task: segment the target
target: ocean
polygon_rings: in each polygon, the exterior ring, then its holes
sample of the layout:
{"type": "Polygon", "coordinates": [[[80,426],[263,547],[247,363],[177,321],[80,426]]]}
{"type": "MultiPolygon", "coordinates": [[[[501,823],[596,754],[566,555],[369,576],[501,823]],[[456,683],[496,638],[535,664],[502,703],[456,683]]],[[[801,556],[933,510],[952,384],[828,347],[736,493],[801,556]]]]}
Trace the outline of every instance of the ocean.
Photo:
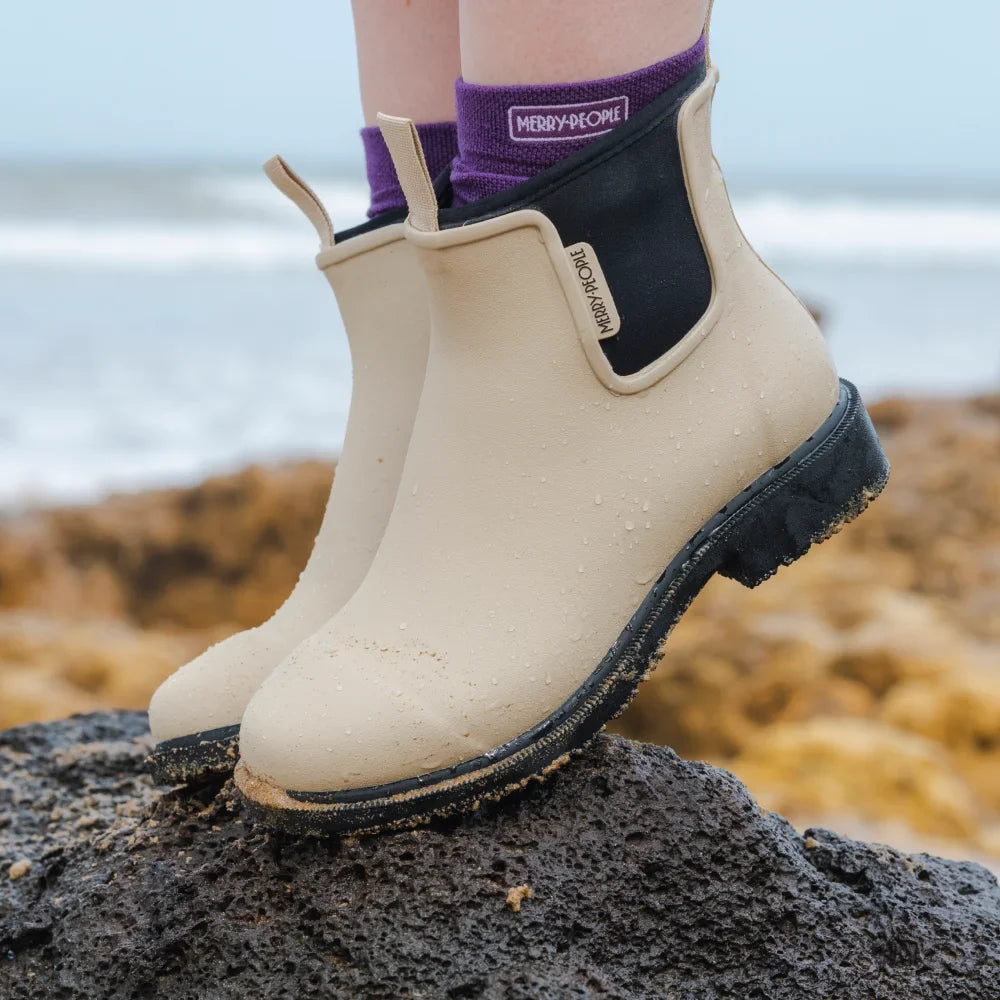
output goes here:
{"type": "MultiPolygon", "coordinates": [[[[311,261],[316,248],[312,228],[258,171],[218,167],[163,170],[89,167],[0,167],[0,508],[85,501],[117,491],[187,483],[252,462],[338,454],[350,393],[349,355],[331,292],[311,261]]],[[[734,188],[736,211],[749,239],[803,299],[820,309],[837,365],[872,399],[894,394],[954,394],[993,390],[1000,386],[1000,195],[948,191],[901,195],[859,185],[747,185],[734,188]]],[[[337,225],[344,228],[363,218],[367,192],[360,176],[318,176],[315,184],[337,225]]]]}

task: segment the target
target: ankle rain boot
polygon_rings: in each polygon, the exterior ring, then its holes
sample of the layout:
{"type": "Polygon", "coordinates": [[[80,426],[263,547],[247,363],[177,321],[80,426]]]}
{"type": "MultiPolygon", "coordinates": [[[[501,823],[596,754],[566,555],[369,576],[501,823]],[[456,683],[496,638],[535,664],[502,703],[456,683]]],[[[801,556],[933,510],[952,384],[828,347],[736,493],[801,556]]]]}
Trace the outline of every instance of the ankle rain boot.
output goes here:
{"type": "Polygon", "coordinates": [[[328,215],[316,196],[278,157],[265,164],[265,171],[276,186],[299,206],[318,230],[322,245],[316,261],[334,289],[348,337],[353,367],[353,391],[344,444],[322,524],[309,560],[292,593],[270,620],[255,628],[231,636],[179,669],[155,691],[148,714],[155,745],[151,761],[158,779],[170,782],[190,780],[207,773],[227,773],[235,766],[241,716],[251,696],[269,672],[345,603],[364,577],[379,544],[394,501],[423,380],[429,333],[425,288],[414,250],[404,239],[401,212],[380,216],[335,238],[328,215]]]}
{"type": "Polygon", "coordinates": [[[270,675],[246,708],[236,781],[254,816],[292,831],[338,833],[400,828],[475,808],[552,773],[625,707],[655,663],[664,638],[701,588],[717,572],[753,588],[859,514],[886,482],[888,465],[855,387],[838,379],[820,332],[804,307],[749,247],[736,222],[710,142],[710,109],[718,73],[704,62],[651,105],[571,157],[513,189],[471,205],[439,212],[406,119],[383,119],[410,208],[406,231],[426,273],[432,322],[428,369],[397,501],[369,575],[336,617],[298,648],[270,675]]]}

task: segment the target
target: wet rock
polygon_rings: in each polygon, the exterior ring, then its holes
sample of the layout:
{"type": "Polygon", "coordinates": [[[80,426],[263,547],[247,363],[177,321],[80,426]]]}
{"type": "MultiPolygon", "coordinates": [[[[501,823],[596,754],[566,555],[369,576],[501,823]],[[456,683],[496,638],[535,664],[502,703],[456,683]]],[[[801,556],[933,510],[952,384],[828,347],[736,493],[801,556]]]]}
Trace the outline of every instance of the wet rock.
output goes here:
{"type": "Polygon", "coordinates": [[[520,799],[476,816],[415,832],[360,840],[301,840],[274,835],[246,823],[229,784],[187,792],[154,788],[141,769],[146,743],[144,717],[120,712],[23,727],[0,735],[0,865],[30,860],[31,866],[18,880],[0,879],[0,996],[7,998],[379,998],[670,998],[674,1000],[785,998],[994,1000],[1000,975],[1000,891],[994,878],[981,867],[855,843],[819,829],[800,836],[778,817],[760,810],[735,778],[706,764],[683,762],[669,751],[609,737],[520,799]]]}

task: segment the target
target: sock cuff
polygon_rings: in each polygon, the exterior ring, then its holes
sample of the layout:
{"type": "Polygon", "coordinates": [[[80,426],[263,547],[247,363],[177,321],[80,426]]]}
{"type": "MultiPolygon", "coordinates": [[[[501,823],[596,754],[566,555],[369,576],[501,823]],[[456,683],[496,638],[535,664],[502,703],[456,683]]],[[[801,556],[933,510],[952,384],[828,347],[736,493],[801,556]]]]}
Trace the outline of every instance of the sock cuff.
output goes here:
{"type": "MultiPolygon", "coordinates": [[[[389,210],[405,207],[405,201],[388,148],[378,126],[368,126],[361,129],[361,137],[364,150],[367,177],[371,195],[371,202],[368,212],[370,218],[389,210]]],[[[431,177],[435,178],[452,160],[457,154],[457,127],[455,122],[417,123],[417,130],[431,177]]]]}
{"type": "Polygon", "coordinates": [[[460,78],[456,83],[458,118],[459,171],[461,176],[488,162],[490,169],[523,178],[541,170],[620,124],[683,78],[705,58],[707,40],[702,36],[687,50],[655,64],[619,76],[571,83],[490,86],[469,83],[460,78]]]}

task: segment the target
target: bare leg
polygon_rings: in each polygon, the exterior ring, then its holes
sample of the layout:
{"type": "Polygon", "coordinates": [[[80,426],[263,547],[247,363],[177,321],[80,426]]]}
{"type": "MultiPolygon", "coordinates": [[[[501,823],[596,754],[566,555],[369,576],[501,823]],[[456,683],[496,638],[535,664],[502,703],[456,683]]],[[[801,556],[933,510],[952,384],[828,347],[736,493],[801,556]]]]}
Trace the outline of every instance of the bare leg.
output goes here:
{"type": "Polygon", "coordinates": [[[574,82],[615,76],[648,66],[693,46],[703,29],[709,0],[557,0],[460,0],[462,75],[467,82],[490,85],[574,82]]]}
{"type": "Polygon", "coordinates": [[[378,111],[405,115],[419,122],[455,121],[454,83],[460,72],[458,0],[352,0],[362,101],[365,123],[374,126],[378,111]]]}

